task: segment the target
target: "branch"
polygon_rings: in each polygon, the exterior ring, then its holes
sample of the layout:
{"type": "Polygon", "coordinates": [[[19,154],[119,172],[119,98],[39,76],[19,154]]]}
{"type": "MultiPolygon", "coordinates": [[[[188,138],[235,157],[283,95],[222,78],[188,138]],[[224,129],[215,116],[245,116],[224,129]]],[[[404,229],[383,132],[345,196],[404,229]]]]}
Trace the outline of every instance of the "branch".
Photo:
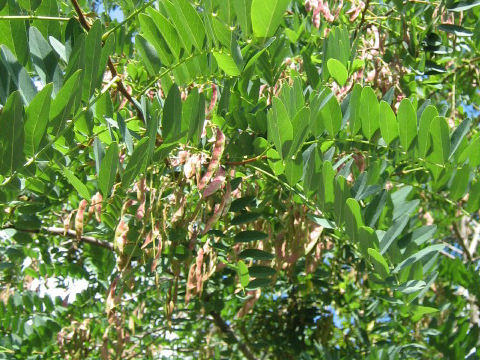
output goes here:
{"type": "Polygon", "coordinates": [[[249,158],[244,160],[238,161],[229,161],[225,162],[225,165],[229,166],[233,166],[244,165],[249,163],[254,162],[261,159],[265,159],[268,157],[265,155],[261,155],[253,158],[249,158]]]}
{"type": "Polygon", "coordinates": [[[136,10],[121,22],[115,26],[111,29],[105,32],[102,36],[102,41],[105,41],[111,33],[115,32],[118,29],[127,23],[142,11],[153,4],[155,0],[152,0],[146,3],[141,7],[136,10]]]}
{"type": "Polygon", "coordinates": [[[55,21],[68,21],[71,19],[69,18],[50,16],[45,16],[25,15],[12,15],[10,16],[0,16],[0,21],[3,20],[9,20],[7,21],[16,20],[36,20],[55,21]]]}
{"type": "Polygon", "coordinates": [[[454,222],[453,225],[453,229],[455,233],[458,238],[460,244],[468,260],[471,262],[473,261],[472,257],[467,246],[465,242],[465,240],[460,231],[456,222],[454,222]]]}
{"type": "Polygon", "coordinates": [[[209,313],[212,317],[216,326],[226,335],[234,342],[238,344],[240,350],[247,359],[251,360],[255,360],[254,356],[246,345],[239,340],[235,335],[230,327],[222,318],[217,312],[213,311],[209,313]]]}
{"type": "MultiPolygon", "coordinates": [[[[30,230],[18,229],[13,226],[8,226],[10,227],[2,228],[3,230],[10,229],[31,233],[38,233],[45,232],[50,234],[57,235],[65,236],[69,238],[76,238],[76,232],[73,230],[68,230],[65,235],[65,228],[51,227],[42,227],[39,229],[34,230],[30,230]]],[[[114,250],[113,246],[110,242],[101,240],[90,236],[82,236],[81,241],[113,251],[114,250]]]]}
{"type": "Polygon", "coordinates": [[[357,37],[359,31],[360,31],[364,24],[366,19],[366,14],[368,10],[370,4],[370,0],[366,0],[364,9],[363,10],[359,26],[355,29],[355,32],[353,38],[353,43],[357,37]]]}
{"type": "MultiPolygon", "coordinates": [[[[123,83],[120,79],[117,83],[117,88],[134,107],[137,111],[137,115],[141,120],[145,121],[142,111],[138,105],[134,100],[123,84],[123,83]]],[[[88,32],[91,28],[84,15],[77,1],[78,0],[70,0],[75,10],[78,15],[78,19],[83,28],[88,32]]],[[[107,63],[113,78],[118,76],[116,69],[109,55],[107,63]]]]}
{"type": "MultiPolygon", "coordinates": [[[[94,237],[88,236],[83,236],[82,235],[81,240],[92,245],[93,245],[105,248],[105,249],[113,251],[113,244],[109,242],[98,239],[94,237]]],[[[42,230],[49,233],[57,235],[64,235],[65,233],[63,228],[49,227],[45,227],[40,230],[42,230]]],[[[70,238],[76,238],[76,234],[74,230],[68,230],[66,236],[70,238]]]]}

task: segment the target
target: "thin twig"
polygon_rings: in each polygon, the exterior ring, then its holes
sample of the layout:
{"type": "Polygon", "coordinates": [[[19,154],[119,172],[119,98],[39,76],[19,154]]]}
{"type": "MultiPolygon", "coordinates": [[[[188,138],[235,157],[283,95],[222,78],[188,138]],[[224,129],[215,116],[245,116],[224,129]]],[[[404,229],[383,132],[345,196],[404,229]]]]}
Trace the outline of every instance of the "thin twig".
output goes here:
{"type": "MultiPolygon", "coordinates": [[[[2,229],[4,230],[9,229],[13,229],[19,231],[31,233],[40,233],[44,232],[49,234],[65,236],[69,238],[77,238],[75,230],[68,230],[65,234],[65,229],[57,227],[41,227],[40,229],[30,230],[18,229],[13,226],[8,227],[2,229]]],[[[81,241],[113,251],[113,244],[109,242],[98,239],[94,237],[88,236],[81,236],[81,241]]]]}
{"type": "Polygon", "coordinates": [[[121,22],[115,26],[111,29],[105,32],[102,37],[102,41],[105,41],[108,37],[108,36],[127,23],[142,11],[153,4],[156,0],[152,0],[146,3],[141,7],[136,10],[121,22]]]}
{"type": "MultiPolygon", "coordinates": [[[[141,120],[145,120],[141,109],[138,105],[133,99],[131,95],[127,90],[120,79],[117,83],[117,88],[134,107],[137,111],[137,115],[141,120]]],[[[70,0],[78,16],[78,19],[83,28],[88,32],[91,27],[87,21],[77,1],[78,0],[70,0]]],[[[113,77],[117,77],[118,74],[114,65],[109,55],[107,63],[109,69],[113,77]]]]}
{"type": "Polygon", "coordinates": [[[16,20],[35,20],[54,21],[68,21],[71,19],[69,18],[62,17],[46,16],[24,15],[14,15],[12,16],[0,16],[0,21],[3,20],[9,20],[7,21],[16,20]]]}
{"type": "Polygon", "coordinates": [[[255,360],[254,356],[246,344],[245,344],[238,339],[230,327],[217,312],[213,311],[210,314],[212,317],[216,326],[226,335],[233,341],[238,344],[239,349],[247,359],[251,360],[255,360]]]}
{"type": "Polygon", "coordinates": [[[472,262],[473,260],[471,255],[465,242],[465,240],[460,231],[456,222],[454,222],[453,225],[453,229],[458,239],[460,244],[463,249],[466,256],[469,261],[472,262]]]}
{"type": "Polygon", "coordinates": [[[261,155],[253,158],[249,158],[244,160],[238,161],[229,161],[225,162],[225,165],[228,166],[236,166],[243,165],[257,161],[262,159],[266,159],[268,157],[265,155],[261,155]]]}
{"type": "Polygon", "coordinates": [[[364,9],[363,9],[361,18],[359,26],[355,29],[355,32],[353,38],[353,42],[355,42],[355,38],[356,39],[359,32],[363,26],[365,22],[366,18],[366,14],[368,10],[370,4],[370,0],[366,0],[364,9]]]}

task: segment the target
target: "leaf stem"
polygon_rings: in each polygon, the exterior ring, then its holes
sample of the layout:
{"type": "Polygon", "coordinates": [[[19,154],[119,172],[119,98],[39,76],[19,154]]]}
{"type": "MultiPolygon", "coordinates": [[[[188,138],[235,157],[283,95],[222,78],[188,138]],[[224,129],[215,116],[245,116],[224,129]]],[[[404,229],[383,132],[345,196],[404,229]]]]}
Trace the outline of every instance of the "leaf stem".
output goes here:
{"type": "Polygon", "coordinates": [[[11,21],[12,20],[35,20],[54,21],[68,21],[71,19],[69,18],[61,17],[45,16],[25,15],[15,15],[11,16],[0,16],[0,21],[3,20],[11,21]]]}
{"type": "Polygon", "coordinates": [[[102,41],[105,41],[108,37],[108,36],[127,23],[145,9],[150,6],[153,5],[154,1],[155,0],[151,0],[143,5],[143,6],[137,9],[121,22],[115,26],[111,29],[105,32],[102,36],[102,41]]]}
{"type": "MultiPolygon", "coordinates": [[[[61,131],[49,142],[24,164],[23,169],[29,166],[36,161],[36,160],[42,153],[56,142],[63,134],[74,126],[75,122],[79,119],[81,114],[85,111],[89,109],[93,104],[95,104],[102,95],[111,88],[111,86],[119,81],[118,76],[115,76],[102,90],[98,96],[97,96],[88,103],[87,106],[81,109],[77,113],[72,119],[69,125],[67,126],[61,131]]],[[[5,178],[1,185],[3,186],[9,183],[15,176],[18,172],[16,169],[9,177],[5,178]]]]}

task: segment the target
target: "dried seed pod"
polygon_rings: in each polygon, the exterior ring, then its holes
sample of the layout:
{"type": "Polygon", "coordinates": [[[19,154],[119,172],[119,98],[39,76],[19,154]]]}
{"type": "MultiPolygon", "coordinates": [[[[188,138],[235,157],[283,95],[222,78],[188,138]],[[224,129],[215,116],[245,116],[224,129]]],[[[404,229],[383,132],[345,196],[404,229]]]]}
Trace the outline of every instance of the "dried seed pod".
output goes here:
{"type": "Polygon", "coordinates": [[[70,228],[70,225],[72,217],[75,212],[75,210],[73,211],[71,211],[66,218],[65,218],[63,223],[64,227],[64,235],[68,235],[67,234],[70,228]]]}
{"type": "Polygon", "coordinates": [[[184,168],[184,174],[187,179],[188,179],[195,175],[197,167],[199,167],[200,163],[200,159],[199,155],[194,155],[189,157],[185,163],[184,168]]]}
{"type": "Polygon", "coordinates": [[[212,95],[210,104],[207,112],[209,113],[213,110],[216,103],[217,97],[217,88],[215,84],[213,82],[212,85],[212,95]]]}
{"type": "Polygon", "coordinates": [[[108,317],[110,317],[112,312],[116,306],[118,301],[118,299],[115,294],[117,282],[118,282],[118,277],[116,277],[111,284],[109,289],[108,294],[106,301],[106,312],[108,317]]]}
{"type": "Polygon", "coordinates": [[[195,263],[190,266],[190,267],[188,275],[186,287],[185,302],[187,304],[189,303],[193,288],[194,289],[196,289],[196,275],[195,277],[196,271],[195,266],[197,265],[195,263]]]}
{"type": "Polygon", "coordinates": [[[114,246],[114,248],[119,255],[123,255],[124,251],[127,241],[127,236],[129,229],[128,224],[122,219],[121,219],[117,226],[115,233],[114,246]]]}
{"type": "Polygon", "coordinates": [[[204,257],[204,252],[203,248],[200,248],[197,255],[196,260],[196,275],[197,289],[197,294],[200,294],[202,290],[203,284],[202,272],[202,268],[204,257]]]}
{"type": "Polygon", "coordinates": [[[95,213],[95,217],[98,222],[101,222],[101,214],[103,198],[100,192],[97,192],[91,199],[91,201],[89,209],[89,217],[91,217],[95,213]]]}
{"type": "Polygon", "coordinates": [[[223,213],[226,206],[230,206],[231,200],[231,186],[229,181],[226,186],[226,190],[224,195],[220,204],[215,208],[214,213],[210,219],[208,220],[202,233],[202,235],[206,234],[213,226],[216,223],[223,213]]]}
{"type": "Polygon", "coordinates": [[[205,189],[203,193],[203,197],[204,199],[212,195],[220,189],[222,188],[225,182],[226,177],[225,176],[225,170],[221,167],[219,167],[219,168],[216,175],[212,181],[205,189]]]}
{"type": "Polygon", "coordinates": [[[160,223],[158,222],[156,222],[155,227],[153,233],[154,233],[154,237],[158,239],[158,243],[157,252],[154,260],[152,263],[151,271],[154,272],[157,266],[157,263],[162,251],[162,245],[163,247],[162,240],[162,239],[160,235],[160,223]]]}
{"type": "Polygon", "coordinates": [[[77,242],[79,242],[83,233],[84,221],[84,213],[88,204],[88,202],[84,199],[82,199],[79,205],[75,219],[75,224],[76,238],[77,242]]]}
{"type": "Polygon", "coordinates": [[[215,172],[219,168],[220,160],[223,154],[225,147],[225,136],[219,128],[217,128],[216,137],[216,141],[212,153],[212,157],[209,165],[207,171],[201,179],[198,186],[199,190],[202,190],[210,180],[215,172]]]}
{"type": "Polygon", "coordinates": [[[249,291],[247,294],[251,296],[253,296],[247,300],[237,314],[237,317],[240,318],[246,315],[253,307],[260,297],[261,291],[260,289],[256,289],[258,290],[249,291]]]}

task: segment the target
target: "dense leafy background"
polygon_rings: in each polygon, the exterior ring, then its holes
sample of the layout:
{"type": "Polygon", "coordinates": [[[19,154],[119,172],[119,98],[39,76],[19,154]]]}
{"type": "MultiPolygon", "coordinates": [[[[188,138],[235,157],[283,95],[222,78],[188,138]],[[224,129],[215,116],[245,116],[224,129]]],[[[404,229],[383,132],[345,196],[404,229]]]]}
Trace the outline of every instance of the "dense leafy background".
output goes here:
{"type": "Polygon", "coordinates": [[[480,150],[479,117],[480,1],[438,1],[207,0],[109,1],[0,0],[0,359],[70,359],[246,358],[329,359],[478,358],[480,281],[479,266],[480,150]]]}

